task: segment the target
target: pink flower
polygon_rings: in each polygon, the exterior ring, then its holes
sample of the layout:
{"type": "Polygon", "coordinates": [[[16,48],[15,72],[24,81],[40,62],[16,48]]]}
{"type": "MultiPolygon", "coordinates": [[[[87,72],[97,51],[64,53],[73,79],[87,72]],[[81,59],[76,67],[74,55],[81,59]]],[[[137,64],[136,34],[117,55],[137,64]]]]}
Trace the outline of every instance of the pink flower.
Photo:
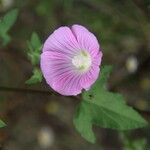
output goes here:
{"type": "Polygon", "coordinates": [[[43,48],[43,52],[41,55],[41,69],[46,80],[50,87],[59,93],[63,95],[76,95],[81,93],[83,88],[84,89],[88,90],[98,77],[100,69],[99,67],[101,63],[102,53],[99,48],[99,44],[95,36],[84,27],[80,25],[74,25],[70,28],[65,26],[59,28],[52,33],[48,38],[44,44],[43,48]]]}

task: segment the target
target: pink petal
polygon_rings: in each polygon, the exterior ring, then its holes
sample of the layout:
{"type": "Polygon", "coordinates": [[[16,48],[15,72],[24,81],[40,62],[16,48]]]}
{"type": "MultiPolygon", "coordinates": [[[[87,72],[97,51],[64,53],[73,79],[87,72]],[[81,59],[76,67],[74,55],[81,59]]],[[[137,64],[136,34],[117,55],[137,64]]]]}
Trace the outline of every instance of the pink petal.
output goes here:
{"type": "Polygon", "coordinates": [[[92,84],[96,81],[99,75],[100,70],[99,65],[101,64],[102,56],[101,50],[93,59],[91,68],[90,69],[87,73],[83,75],[80,81],[80,85],[85,89],[88,90],[92,84]]]}
{"type": "Polygon", "coordinates": [[[75,36],[79,44],[81,49],[86,50],[88,50],[92,56],[98,55],[97,54],[99,51],[99,44],[97,39],[94,34],[90,32],[84,27],[80,25],[73,25],[71,29],[75,36]]]}
{"type": "Polygon", "coordinates": [[[92,66],[90,70],[91,71],[89,71],[84,75],[82,77],[80,81],[80,86],[81,84],[82,88],[87,89],[89,89],[92,84],[97,80],[99,73],[100,70],[98,66],[92,66]]]}
{"type": "Polygon", "coordinates": [[[70,58],[65,55],[61,54],[57,52],[45,51],[47,52],[42,53],[41,58],[41,69],[43,73],[44,77],[49,85],[56,91],[61,94],[64,95],[76,95],[80,93],[81,93],[82,88],[80,85],[80,81],[81,75],[75,73],[70,62],[70,58]]]}
{"type": "Polygon", "coordinates": [[[79,83],[80,83],[80,76],[77,75],[71,72],[67,71],[65,72],[60,76],[55,78],[53,84],[53,88],[59,93],[63,95],[77,95],[81,93],[82,88],[79,83]]]}
{"type": "Polygon", "coordinates": [[[48,38],[44,44],[43,51],[43,52],[48,51],[54,51],[54,52],[56,51],[60,53],[62,53],[68,55],[68,54],[72,56],[72,54],[73,54],[80,48],[78,43],[71,30],[69,27],[61,27],[59,28],[52,33],[48,38]]]}
{"type": "Polygon", "coordinates": [[[101,65],[102,57],[103,55],[101,51],[99,51],[99,53],[94,57],[92,61],[92,65],[95,65],[100,66],[101,65]]]}

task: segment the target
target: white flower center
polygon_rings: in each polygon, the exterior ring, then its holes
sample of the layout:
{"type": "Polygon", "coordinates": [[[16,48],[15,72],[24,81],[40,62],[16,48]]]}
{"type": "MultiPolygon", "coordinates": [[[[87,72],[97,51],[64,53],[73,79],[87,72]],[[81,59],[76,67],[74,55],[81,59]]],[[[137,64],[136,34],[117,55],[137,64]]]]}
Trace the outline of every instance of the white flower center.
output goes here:
{"type": "Polygon", "coordinates": [[[72,62],[72,63],[79,71],[83,71],[83,72],[88,70],[90,67],[92,62],[90,54],[86,51],[81,51],[80,53],[73,57],[72,62]]]}

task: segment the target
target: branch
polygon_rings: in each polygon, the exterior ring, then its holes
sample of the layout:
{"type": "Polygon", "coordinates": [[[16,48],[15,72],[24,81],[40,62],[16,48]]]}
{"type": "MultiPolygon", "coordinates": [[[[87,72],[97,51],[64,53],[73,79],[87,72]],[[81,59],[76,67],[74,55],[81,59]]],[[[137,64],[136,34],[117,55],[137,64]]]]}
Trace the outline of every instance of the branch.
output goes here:
{"type": "MultiPolygon", "coordinates": [[[[45,90],[41,90],[31,89],[24,88],[10,87],[0,86],[0,92],[10,92],[23,93],[36,94],[40,94],[53,95],[63,97],[67,97],[65,96],[63,96],[55,92],[45,90]]],[[[128,104],[131,106],[135,109],[140,113],[147,115],[149,115],[150,113],[150,112],[144,111],[146,110],[141,110],[137,108],[136,107],[131,105],[132,104],[128,104]]],[[[73,99],[81,101],[81,100],[80,96],[68,96],[66,96],[71,98],[73,99]]]]}
{"type": "MultiPolygon", "coordinates": [[[[30,89],[26,88],[11,87],[0,86],[0,92],[11,92],[22,93],[37,94],[43,94],[50,95],[61,96],[61,97],[63,96],[59,94],[51,91],[43,90],[30,89]]],[[[78,100],[76,99],[80,100],[80,97],[75,96],[77,97],[73,96],[67,96],[73,99],[74,99],[78,100]]]]}
{"type": "Polygon", "coordinates": [[[0,93],[1,91],[8,92],[15,92],[26,93],[30,93],[33,94],[31,93],[42,94],[49,94],[50,95],[55,94],[53,92],[42,90],[28,89],[24,88],[10,87],[1,86],[0,89],[0,93]]]}

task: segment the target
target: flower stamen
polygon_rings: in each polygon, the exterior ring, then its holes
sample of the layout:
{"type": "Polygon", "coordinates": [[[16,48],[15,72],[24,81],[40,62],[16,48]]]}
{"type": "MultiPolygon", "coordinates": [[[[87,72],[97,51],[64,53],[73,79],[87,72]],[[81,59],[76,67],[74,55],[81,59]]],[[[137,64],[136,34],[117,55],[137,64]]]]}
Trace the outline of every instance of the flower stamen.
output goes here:
{"type": "Polygon", "coordinates": [[[90,54],[86,51],[80,51],[77,55],[73,57],[72,62],[72,63],[76,69],[77,68],[79,71],[83,71],[83,72],[87,71],[90,67],[92,62],[90,54]]]}

